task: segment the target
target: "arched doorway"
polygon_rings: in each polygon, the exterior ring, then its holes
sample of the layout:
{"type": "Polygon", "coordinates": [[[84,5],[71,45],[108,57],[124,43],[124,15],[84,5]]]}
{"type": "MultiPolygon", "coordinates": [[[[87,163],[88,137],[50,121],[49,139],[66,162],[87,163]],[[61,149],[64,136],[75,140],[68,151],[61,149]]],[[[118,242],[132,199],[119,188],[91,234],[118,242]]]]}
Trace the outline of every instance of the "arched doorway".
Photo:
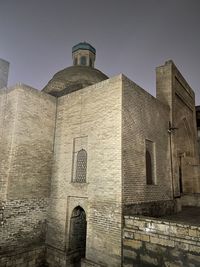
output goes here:
{"type": "Polygon", "coordinates": [[[84,258],[85,256],[86,244],[86,235],[87,227],[86,214],[83,208],[79,206],[77,206],[72,212],[72,214],[70,219],[70,223],[69,242],[69,252],[74,255],[73,258],[73,262],[78,264],[74,266],[79,266],[78,263],[80,262],[81,258],[84,258]]]}

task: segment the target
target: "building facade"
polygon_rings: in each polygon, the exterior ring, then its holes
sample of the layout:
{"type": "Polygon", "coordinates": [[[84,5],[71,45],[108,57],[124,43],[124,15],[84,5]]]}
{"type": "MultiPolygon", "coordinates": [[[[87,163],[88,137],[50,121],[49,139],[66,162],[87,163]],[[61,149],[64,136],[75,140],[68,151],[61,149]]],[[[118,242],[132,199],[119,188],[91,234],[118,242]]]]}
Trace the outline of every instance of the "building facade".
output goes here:
{"type": "Polygon", "coordinates": [[[153,97],[143,89],[122,74],[109,78],[102,72],[94,68],[96,51],[89,43],[80,43],[72,48],[73,65],[55,74],[42,91],[20,84],[7,88],[5,82],[1,83],[0,96],[1,153],[0,166],[0,208],[1,232],[0,247],[1,263],[7,266],[47,266],[51,267],[64,266],[103,266],[116,267],[123,266],[123,240],[124,215],[138,215],[159,216],[176,212],[181,209],[181,199],[184,194],[200,193],[200,178],[198,168],[199,162],[197,140],[195,100],[194,93],[171,60],[156,69],[157,97],[153,97]]]}

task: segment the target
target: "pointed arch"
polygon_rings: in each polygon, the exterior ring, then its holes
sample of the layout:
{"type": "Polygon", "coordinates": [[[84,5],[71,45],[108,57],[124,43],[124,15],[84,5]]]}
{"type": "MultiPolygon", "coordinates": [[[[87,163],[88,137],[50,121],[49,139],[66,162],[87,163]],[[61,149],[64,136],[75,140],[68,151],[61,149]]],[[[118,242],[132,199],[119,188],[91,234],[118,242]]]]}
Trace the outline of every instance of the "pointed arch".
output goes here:
{"type": "Polygon", "coordinates": [[[86,243],[87,223],[86,219],[86,215],[85,210],[80,206],[78,206],[73,209],[70,220],[70,224],[69,241],[69,251],[76,253],[76,258],[78,259],[82,259],[80,258],[85,257],[86,243]]]}

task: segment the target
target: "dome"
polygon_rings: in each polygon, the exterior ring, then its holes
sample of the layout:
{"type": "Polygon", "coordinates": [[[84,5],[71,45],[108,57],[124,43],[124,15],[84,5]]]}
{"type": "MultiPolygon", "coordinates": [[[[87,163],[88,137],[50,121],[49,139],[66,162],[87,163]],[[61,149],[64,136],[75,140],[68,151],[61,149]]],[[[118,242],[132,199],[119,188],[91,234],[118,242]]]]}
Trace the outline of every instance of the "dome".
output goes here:
{"type": "Polygon", "coordinates": [[[96,50],[93,46],[85,42],[81,42],[76,45],[72,47],[72,52],[73,66],[64,69],[55,74],[42,91],[57,97],[73,92],[102,81],[109,78],[105,74],[98,70],[94,68],[94,64],[96,55],[96,50]]]}
{"type": "Polygon", "coordinates": [[[42,91],[50,94],[54,96],[61,96],[79,90],[83,88],[94,84],[102,81],[108,79],[108,78],[105,74],[98,70],[92,67],[77,65],[76,66],[72,66],[64,69],[56,73],[53,77],[44,88],[42,91]]]}

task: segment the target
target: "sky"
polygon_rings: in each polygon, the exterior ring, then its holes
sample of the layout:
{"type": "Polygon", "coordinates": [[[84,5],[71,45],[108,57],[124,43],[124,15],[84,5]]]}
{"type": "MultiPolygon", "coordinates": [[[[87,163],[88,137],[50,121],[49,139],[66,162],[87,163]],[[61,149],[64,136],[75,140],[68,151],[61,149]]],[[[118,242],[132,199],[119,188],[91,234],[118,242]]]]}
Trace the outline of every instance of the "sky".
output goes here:
{"type": "Polygon", "coordinates": [[[155,68],[163,64],[168,60],[172,59],[182,74],[196,93],[196,104],[200,106],[200,0],[0,0],[0,57],[10,62],[10,69],[8,85],[12,85],[18,82],[24,83],[40,90],[44,87],[56,72],[71,65],[72,61],[71,50],[73,45],[83,41],[88,42],[97,49],[96,61],[96,67],[111,77],[122,73],[154,96],[156,92],[155,68]]]}

